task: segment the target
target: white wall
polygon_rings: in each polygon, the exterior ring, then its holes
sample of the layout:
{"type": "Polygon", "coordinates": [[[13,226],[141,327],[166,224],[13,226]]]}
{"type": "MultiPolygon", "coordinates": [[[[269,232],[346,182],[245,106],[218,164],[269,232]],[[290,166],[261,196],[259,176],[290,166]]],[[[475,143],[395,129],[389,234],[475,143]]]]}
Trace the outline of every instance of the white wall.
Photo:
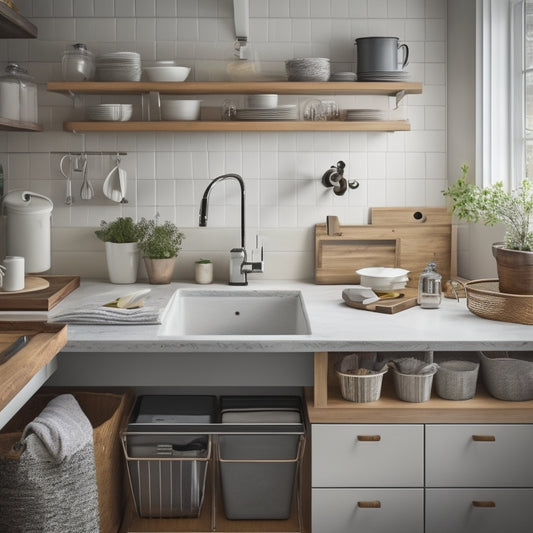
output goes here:
{"type": "MultiPolygon", "coordinates": [[[[83,117],[85,104],[118,101],[134,103],[137,117],[140,112],[140,97],[78,97],[74,103],[66,96],[45,92],[45,82],[60,79],[60,56],[65,46],[82,41],[97,54],[117,50],[139,50],[144,61],[171,59],[193,68],[190,80],[225,80],[227,64],[232,60],[233,36],[232,0],[17,0],[18,7],[39,27],[39,39],[0,41],[0,58],[24,64],[39,81],[40,120],[46,129],[43,133],[5,133],[0,138],[3,162],[9,188],[22,187],[51,196],[55,204],[53,215],[53,272],[106,277],[103,246],[92,234],[99,221],[123,215],[152,217],[158,210],[163,218],[174,220],[187,235],[176,273],[177,279],[192,278],[192,262],[208,255],[216,260],[216,276],[222,280],[227,274],[227,251],[239,243],[238,193],[234,183],[219,184],[213,191],[208,228],[196,228],[201,195],[211,179],[227,171],[243,174],[247,188],[247,233],[250,247],[257,230],[265,237],[266,272],[260,276],[271,279],[305,279],[314,276],[314,223],[324,222],[327,215],[337,215],[345,224],[364,224],[371,206],[444,206],[441,191],[447,186],[446,155],[446,0],[251,0],[250,36],[252,44],[266,74],[283,72],[284,59],[301,56],[330,56],[333,71],[352,70],[354,38],[371,35],[395,35],[410,45],[411,59],[408,69],[414,81],[423,81],[423,95],[410,95],[394,116],[408,116],[413,127],[411,132],[379,133],[298,132],[274,133],[201,133],[75,134],[62,131],[62,121],[83,117]],[[77,200],[72,208],[63,205],[65,184],[58,170],[59,155],[52,152],[84,149],[91,150],[121,150],[129,152],[122,162],[129,179],[128,205],[110,205],[101,195],[89,204],[79,200],[80,179],[73,184],[77,200]],[[347,176],[359,179],[360,188],[337,198],[319,183],[323,172],[339,160],[347,162],[347,176]]],[[[345,97],[336,99],[342,107],[394,106],[386,97],[345,97]]],[[[93,157],[89,160],[91,178],[98,189],[113,163],[110,158],[93,157]]],[[[206,97],[205,105],[220,106],[224,97],[206,97]]],[[[281,103],[303,103],[310,98],[282,97],[281,103]]],[[[244,105],[244,98],[236,98],[237,105],[244,105]]]]}

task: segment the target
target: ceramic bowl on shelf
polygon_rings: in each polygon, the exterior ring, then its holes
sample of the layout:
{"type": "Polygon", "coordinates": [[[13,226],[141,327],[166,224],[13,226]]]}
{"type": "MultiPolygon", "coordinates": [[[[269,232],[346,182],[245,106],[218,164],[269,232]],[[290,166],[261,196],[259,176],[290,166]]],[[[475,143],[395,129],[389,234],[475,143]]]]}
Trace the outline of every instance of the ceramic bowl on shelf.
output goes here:
{"type": "Polygon", "coordinates": [[[144,67],[143,71],[146,77],[147,81],[160,82],[181,82],[185,81],[190,73],[191,68],[189,67],[170,65],[158,65],[156,66],[144,67]]]}
{"type": "Polygon", "coordinates": [[[161,100],[161,116],[162,120],[191,121],[199,120],[200,116],[200,108],[201,100],[188,100],[179,99],[175,100],[161,100]]]}

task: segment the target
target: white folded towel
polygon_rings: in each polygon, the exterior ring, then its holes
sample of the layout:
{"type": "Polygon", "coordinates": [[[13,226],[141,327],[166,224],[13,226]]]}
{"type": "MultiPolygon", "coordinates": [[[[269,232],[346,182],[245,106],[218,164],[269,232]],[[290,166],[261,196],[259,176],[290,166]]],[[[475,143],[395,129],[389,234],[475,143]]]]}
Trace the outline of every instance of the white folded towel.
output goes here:
{"type": "MultiPolygon", "coordinates": [[[[52,399],[36,418],[25,426],[22,437],[23,440],[33,434],[39,439],[40,446],[33,447],[33,452],[39,455],[45,451],[54,462],[60,463],[93,442],[93,430],[90,422],[72,394],[63,394],[52,399]]],[[[27,449],[31,452],[32,446],[27,449]]]]}
{"type": "Polygon", "coordinates": [[[85,307],[77,309],[67,309],[61,312],[53,313],[49,317],[49,322],[58,322],[76,324],[126,325],[131,324],[161,324],[161,309],[154,307],[144,307],[133,309],[127,309],[99,306],[85,307]]]}

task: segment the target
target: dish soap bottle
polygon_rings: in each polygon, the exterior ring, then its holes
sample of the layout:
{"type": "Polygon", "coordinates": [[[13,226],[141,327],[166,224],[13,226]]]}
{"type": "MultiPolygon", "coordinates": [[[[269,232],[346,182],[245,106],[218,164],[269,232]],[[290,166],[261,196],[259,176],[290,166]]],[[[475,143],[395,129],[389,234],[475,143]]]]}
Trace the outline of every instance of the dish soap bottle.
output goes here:
{"type": "Polygon", "coordinates": [[[434,308],[438,308],[441,302],[442,295],[441,294],[441,283],[442,277],[436,270],[436,264],[430,261],[422,274],[419,276],[418,295],[418,304],[423,308],[429,309],[434,308]]]}

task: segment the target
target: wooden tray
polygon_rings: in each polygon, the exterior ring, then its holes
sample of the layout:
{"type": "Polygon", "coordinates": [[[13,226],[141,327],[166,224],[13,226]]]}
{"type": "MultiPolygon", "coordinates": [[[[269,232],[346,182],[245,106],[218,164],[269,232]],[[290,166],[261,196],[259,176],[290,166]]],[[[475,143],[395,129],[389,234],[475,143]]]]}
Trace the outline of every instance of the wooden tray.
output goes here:
{"type": "Polygon", "coordinates": [[[407,288],[400,289],[396,292],[402,293],[400,297],[392,299],[384,299],[368,304],[364,304],[343,298],[345,302],[349,307],[388,314],[393,314],[413,307],[417,305],[418,289],[406,287],[407,288]]]}
{"type": "Polygon", "coordinates": [[[31,292],[22,292],[2,295],[0,299],[0,311],[49,311],[70,293],[80,286],[80,276],[46,275],[38,276],[48,281],[50,286],[45,289],[31,292]]]}

